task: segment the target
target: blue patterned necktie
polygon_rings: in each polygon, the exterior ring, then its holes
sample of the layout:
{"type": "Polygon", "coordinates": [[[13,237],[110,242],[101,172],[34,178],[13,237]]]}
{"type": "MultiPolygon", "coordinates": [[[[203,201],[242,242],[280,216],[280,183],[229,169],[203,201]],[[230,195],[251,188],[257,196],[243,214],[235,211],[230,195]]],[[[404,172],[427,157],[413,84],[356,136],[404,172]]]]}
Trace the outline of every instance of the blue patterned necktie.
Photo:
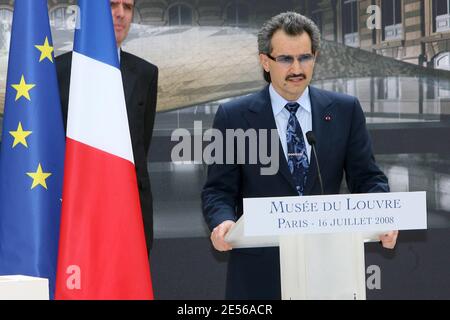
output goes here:
{"type": "Polygon", "coordinates": [[[299,195],[303,195],[305,185],[309,166],[307,151],[301,127],[296,115],[296,113],[300,105],[295,102],[289,103],[284,107],[290,112],[290,116],[288,122],[286,138],[287,138],[288,160],[288,166],[293,178],[297,190],[299,195]]]}

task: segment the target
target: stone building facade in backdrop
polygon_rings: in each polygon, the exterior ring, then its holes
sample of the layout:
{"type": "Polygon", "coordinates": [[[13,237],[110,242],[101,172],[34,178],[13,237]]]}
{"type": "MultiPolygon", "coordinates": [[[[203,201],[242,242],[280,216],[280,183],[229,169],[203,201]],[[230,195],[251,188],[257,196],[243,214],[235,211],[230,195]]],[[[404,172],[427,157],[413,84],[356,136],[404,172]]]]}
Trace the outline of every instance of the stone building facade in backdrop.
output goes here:
{"type": "MultiPolygon", "coordinates": [[[[313,18],[322,30],[323,38],[366,50],[407,62],[442,69],[450,70],[450,0],[278,0],[274,1],[248,0],[136,0],[135,22],[147,25],[162,26],[177,26],[181,25],[210,26],[259,27],[263,21],[277,13],[288,10],[294,10],[313,18]],[[373,12],[367,9],[375,5],[380,10],[380,28],[375,29],[368,28],[367,22],[373,12]]],[[[14,0],[0,0],[0,50],[7,51],[14,0]]],[[[68,7],[77,3],[75,0],[48,0],[52,25],[57,28],[64,27],[69,14],[68,7]]]]}

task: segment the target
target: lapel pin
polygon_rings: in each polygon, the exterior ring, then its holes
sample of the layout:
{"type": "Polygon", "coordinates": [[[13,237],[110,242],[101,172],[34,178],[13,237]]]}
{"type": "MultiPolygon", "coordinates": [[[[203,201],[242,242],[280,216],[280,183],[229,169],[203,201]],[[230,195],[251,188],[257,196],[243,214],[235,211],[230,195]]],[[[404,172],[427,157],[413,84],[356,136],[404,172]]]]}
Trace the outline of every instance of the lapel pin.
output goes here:
{"type": "Polygon", "coordinates": [[[331,118],[332,119],[330,115],[326,115],[324,118],[324,120],[329,122],[330,120],[331,122],[331,118]]]}

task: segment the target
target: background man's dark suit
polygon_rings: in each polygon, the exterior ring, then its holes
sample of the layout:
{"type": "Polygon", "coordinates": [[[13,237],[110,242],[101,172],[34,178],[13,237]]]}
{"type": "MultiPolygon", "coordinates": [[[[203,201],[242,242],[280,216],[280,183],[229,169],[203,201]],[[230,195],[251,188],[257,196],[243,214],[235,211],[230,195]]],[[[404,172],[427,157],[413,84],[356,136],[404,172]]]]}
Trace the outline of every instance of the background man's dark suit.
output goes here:
{"type": "MultiPolygon", "coordinates": [[[[147,167],[147,156],[152,136],[157,98],[158,68],[154,65],[140,58],[128,53],[121,51],[120,60],[120,67],[123,82],[133,151],[140,197],[143,220],[147,244],[147,249],[150,250],[153,240],[153,212],[151,187],[147,167]]],[[[64,123],[66,127],[69,96],[72,53],[66,53],[56,58],[56,63],[64,123]]]]}
{"type": "MultiPolygon", "coordinates": [[[[365,118],[357,98],[318,89],[310,86],[310,96],[312,107],[312,126],[317,141],[316,145],[325,194],[338,194],[344,173],[348,187],[351,193],[389,192],[387,179],[374,162],[370,139],[365,124],[365,118]]],[[[208,169],[208,178],[202,193],[203,211],[207,222],[211,230],[226,220],[237,220],[242,214],[242,199],[249,197],[261,197],[294,196],[298,195],[280,142],[279,151],[280,168],[277,174],[270,176],[260,175],[261,165],[211,165],[208,169]]],[[[257,248],[253,249],[232,249],[228,266],[226,297],[233,299],[281,299],[279,256],[278,248],[257,248]]],[[[213,126],[223,132],[227,129],[277,129],[272,109],[268,85],[263,91],[228,103],[219,108],[213,126]]],[[[320,195],[320,187],[317,177],[317,166],[315,160],[311,160],[304,195],[320,195]]],[[[248,145],[245,151],[248,155],[248,145]]]]}

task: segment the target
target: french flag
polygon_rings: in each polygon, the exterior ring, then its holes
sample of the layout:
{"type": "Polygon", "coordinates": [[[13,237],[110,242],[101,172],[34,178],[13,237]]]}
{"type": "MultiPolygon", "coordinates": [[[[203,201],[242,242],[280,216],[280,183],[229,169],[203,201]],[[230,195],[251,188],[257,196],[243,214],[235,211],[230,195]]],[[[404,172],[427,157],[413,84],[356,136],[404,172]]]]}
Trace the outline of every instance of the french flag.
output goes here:
{"type": "Polygon", "coordinates": [[[153,293],[143,225],[122,81],[110,7],[110,0],[79,0],[79,25],[75,33],[67,125],[67,135],[61,224],[56,285],[56,299],[153,299],[153,293]]]}

